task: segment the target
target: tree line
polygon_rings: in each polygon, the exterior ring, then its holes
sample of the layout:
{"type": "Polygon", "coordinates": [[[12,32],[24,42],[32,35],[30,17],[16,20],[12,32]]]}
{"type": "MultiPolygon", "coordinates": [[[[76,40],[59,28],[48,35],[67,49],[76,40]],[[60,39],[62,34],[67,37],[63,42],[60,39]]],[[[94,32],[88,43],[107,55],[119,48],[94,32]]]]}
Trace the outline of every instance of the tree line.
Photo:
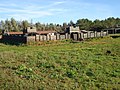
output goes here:
{"type": "Polygon", "coordinates": [[[2,19],[0,22],[0,32],[2,32],[2,30],[11,31],[21,31],[25,29],[25,28],[29,26],[33,26],[37,28],[36,29],[39,31],[45,31],[50,30],[48,31],[52,30],[51,31],[53,30],[59,32],[64,32],[67,27],[70,26],[80,26],[78,27],[82,30],[99,30],[108,28],[112,28],[119,27],[120,25],[120,18],[108,17],[110,18],[104,19],[106,20],[101,20],[97,19],[93,21],[88,19],[79,19],[75,22],[72,21],[72,20],[68,23],[63,23],[62,25],[58,24],[48,23],[50,24],[46,23],[48,24],[42,24],[39,22],[38,22],[34,24],[30,23],[26,20],[20,21],[18,21],[13,18],[12,17],[9,21],[8,19],[4,21],[2,19]]]}

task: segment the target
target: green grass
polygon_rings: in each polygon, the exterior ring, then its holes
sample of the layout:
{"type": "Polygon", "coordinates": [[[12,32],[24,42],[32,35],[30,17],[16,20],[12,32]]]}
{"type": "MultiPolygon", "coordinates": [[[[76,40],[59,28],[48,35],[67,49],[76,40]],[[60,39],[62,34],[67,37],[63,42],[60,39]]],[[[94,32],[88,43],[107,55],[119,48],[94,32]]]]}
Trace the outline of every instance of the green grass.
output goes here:
{"type": "Polygon", "coordinates": [[[38,44],[30,45],[15,46],[0,44],[0,90],[119,90],[120,88],[120,38],[112,38],[108,36],[108,37],[101,38],[89,39],[88,41],[82,42],[73,42],[69,40],[67,42],[66,40],[60,41],[43,42],[38,44]]]}

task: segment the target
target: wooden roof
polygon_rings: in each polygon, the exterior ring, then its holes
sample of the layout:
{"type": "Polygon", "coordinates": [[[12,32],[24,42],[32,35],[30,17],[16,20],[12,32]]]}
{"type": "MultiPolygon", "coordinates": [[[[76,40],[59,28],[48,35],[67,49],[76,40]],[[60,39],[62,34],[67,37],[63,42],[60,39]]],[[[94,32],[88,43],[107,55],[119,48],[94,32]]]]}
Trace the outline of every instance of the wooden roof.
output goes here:
{"type": "MultiPolygon", "coordinates": [[[[34,33],[39,34],[46,34],[51,33],[55,33],[57,31],[38,31],[34,33]]],[[[10,35],[16,35],[23,34],[23,32],[9,32],[10,35]]],[[[31,31],[31,33],[32,33],[32,32],[31,31]]]]}
{"type": "Polygon", "coordinates": [[[19,35],[17,34],[23,34],[23,32],[9,32],[10,35],[17,35],[15,34],[19,35]]]}
{"type": "Polygon", "coordinates": [[[37,34],[46,34],[51,33],[55,33],[57,31],[37,31],[37,34]]]}

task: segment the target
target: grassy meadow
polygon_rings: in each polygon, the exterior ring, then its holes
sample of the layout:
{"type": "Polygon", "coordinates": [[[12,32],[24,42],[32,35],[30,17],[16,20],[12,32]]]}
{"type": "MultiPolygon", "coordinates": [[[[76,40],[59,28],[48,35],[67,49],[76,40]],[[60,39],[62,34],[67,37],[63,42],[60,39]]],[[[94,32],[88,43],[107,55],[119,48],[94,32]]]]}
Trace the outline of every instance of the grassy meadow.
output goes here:
{"type": "Polygon", "coordinates": [[[91,39],[88,40],[83,42],[74,42],[70,40],[57,41],[53,41],[27,45],[22,45],[20,46],[0,44],[0,90],[120,90],[120,37],[114,38],[107,36],[107,37],[91,39]]]}

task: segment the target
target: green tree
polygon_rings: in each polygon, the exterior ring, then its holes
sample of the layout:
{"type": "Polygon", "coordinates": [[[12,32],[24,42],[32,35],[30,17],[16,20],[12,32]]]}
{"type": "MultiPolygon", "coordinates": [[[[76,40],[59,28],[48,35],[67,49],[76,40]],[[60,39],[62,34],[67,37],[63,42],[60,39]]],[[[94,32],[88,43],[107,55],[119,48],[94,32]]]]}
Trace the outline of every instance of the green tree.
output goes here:
{"type": "Polygon", "coordinates": [[[43,25],[39,22],[38,21],[35,25],[37,30],[40,31],[42,30],[43,25]]]}
{"type": "Polygon", "coordinates": [[[12,31],[12,27],[11,23],[8,19],[6,20],[5,21],[5,30],[8,32],[12,31]]]}
{"type": "Polygon", "coordinates": [[[101,21],[97,19],[95,20],[94,21],[90,29],[91,30],[97,31],[101,31],[104,27],[103,25],[103,21],[101,21]]]}
{"type": "Polygon", "coordinates": [[[66,30],[67,26],[68,27],[67,23],[63,23],[63,30],[66,30]]]}
{"type": "Polygon", "coordinates": [[[116,27],[120,27],[120,18],[116,18],[116,27]]]}
{"type": "Polygon", "coordinates": [[[112,28],[116,26],[116,21],[114,17],[110,17],[106,19],[105,18],[105,22],[106,28],[112,28]]]}
{"type": "Polygon", "coordinates": [[[18,26],[15,19],[13,18],[11,18],[11,23],[13,32],[14,31],[19,31],[18,28],[18,26]]]}
{"type": "Polygon", "coordinates": [[[27,20],[23,21],[22,22],[22,28],[25,29],[29,26],[29,24],[27,20]]]}
{"type": "Polygon", "coordinates": [[[71,20],[69,24],[70,26],[74,26],[76,24],[71,20]]]}
{"type": "Polygon", "coordinates": [[[92,21],[87,19],[79,19],[78,21],[77,19],[76,25],[80,27],[80,29],[82,29],[89,30],[92,24],[92,21]]]}
{"type": "Polygon", "coordinates": [[[4,30],[5,24],[3,20],[1,20],[0,25],[0,33],[4,30]]]}

